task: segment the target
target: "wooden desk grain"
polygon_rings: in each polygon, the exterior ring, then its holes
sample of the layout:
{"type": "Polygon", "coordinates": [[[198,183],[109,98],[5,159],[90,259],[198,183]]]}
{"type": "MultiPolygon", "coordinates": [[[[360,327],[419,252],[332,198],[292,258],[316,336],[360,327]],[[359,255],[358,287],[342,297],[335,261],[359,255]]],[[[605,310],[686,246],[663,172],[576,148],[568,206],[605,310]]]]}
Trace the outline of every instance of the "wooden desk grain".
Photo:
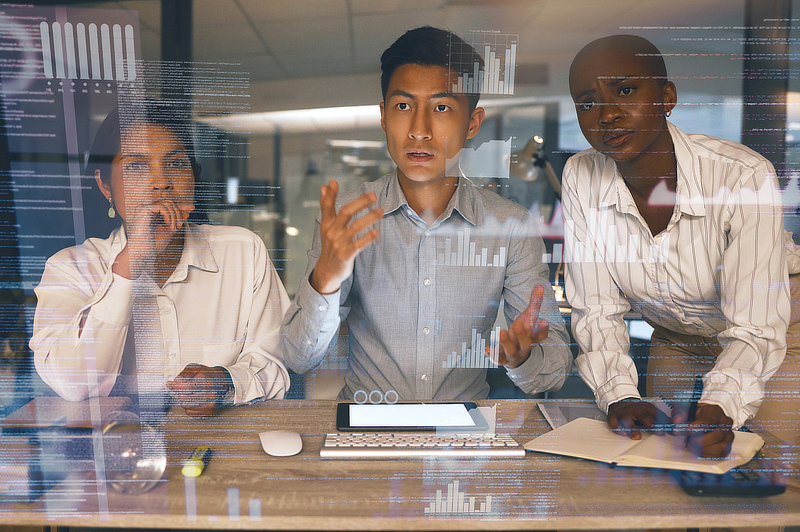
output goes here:
{"type": "MultiPolygon", "coordinates": [[[[322,460],[318,455],[324,433],[334,431],[335,402],[274,401],[227,410],[215,418],[198,420],[171,410],[164,425],[168,448],[168,470],[161,485],[147,494],[129,497],[110,490],[104,497],[92,471],[77,472],[34,503],[0,504],[0,522],[4,525],[49,525],[157,528],[247,529],[473,530],[731,527],[800,525],[800,491],[792,489],[781,495],[763,499],[689,497],[662,471],[616,468],[588,461],[530,453],[523,459],[322,460]],[[445,493],[458,480],[458,490],[476,498],[476,507],[492,495],[492,513],[424,513],[439,489],[445,493]],[[301,432],[305,449],[297,456],[277,459],[263,453],[256,433],[272,429],[284,429],[301,432]],[[215,447],[214,459],[193,485],[180,474],[181,463],[199,443],[215,447]]],[[[498,431],[510,433],[521,443],[549,430],[534,401],[498,401],[498,431]]]]}

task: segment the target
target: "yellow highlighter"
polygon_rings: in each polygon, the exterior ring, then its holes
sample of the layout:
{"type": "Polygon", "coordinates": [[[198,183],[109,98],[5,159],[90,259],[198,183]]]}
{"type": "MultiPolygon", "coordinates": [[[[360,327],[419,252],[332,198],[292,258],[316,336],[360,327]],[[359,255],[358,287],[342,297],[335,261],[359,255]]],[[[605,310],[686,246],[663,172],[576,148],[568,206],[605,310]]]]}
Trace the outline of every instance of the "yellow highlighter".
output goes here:
{"type": "Polygon", "coordinates": [[[182,475],[189,477],[196,477],[200,476],[206,466],[209,462],[212,454],[212,449],[206,446],[198,446],[193,452],[182,468],[182,475]]]}

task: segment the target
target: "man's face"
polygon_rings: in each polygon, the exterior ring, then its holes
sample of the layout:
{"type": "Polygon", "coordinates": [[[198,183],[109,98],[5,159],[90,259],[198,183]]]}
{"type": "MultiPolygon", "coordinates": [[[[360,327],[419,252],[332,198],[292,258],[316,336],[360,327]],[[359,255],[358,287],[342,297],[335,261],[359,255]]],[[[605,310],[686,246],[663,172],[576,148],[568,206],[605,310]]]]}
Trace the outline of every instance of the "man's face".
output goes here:
{"type": "Polygon", "coordinates": [[[633,162],[641,155],[665,149],[664,140],[670,141],[666,127],[665,112],[673,108],[676,101],[675,87],[670,81],[663,85],[663,80],[653,79],[654,74],[648,59],[623,50],[604,49],[595,51],[576,60],[570,79],[570,89],[575,104],[580,127],[585,137],[592,147],[619,163],[633,162]]]}
{"type": "Polygon", "coordinates": [[[445,67],[414,64],[406,64],[397,68],[392,75],[384,102],[380,103],[381,125],[386,135],[389,153],[398,168],[398,176],[401,181],[406,180],[421,183],[430,182],[457,175],[458,155],[466,140],[473,137],[478,133],[484,113],[480,107],[470,112],[466,95],[449,92],[458,76],[445,67]]]}

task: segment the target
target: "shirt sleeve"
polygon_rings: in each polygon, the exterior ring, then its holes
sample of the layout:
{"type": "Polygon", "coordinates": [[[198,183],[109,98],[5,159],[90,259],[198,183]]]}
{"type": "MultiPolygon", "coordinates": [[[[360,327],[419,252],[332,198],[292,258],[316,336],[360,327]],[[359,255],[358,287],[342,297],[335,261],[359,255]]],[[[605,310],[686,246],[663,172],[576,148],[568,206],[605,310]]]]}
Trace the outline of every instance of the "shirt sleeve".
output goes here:
{"type": "Polygon", "coordinates": [[[630,310],[630,305],[615,282],[604,261],[594,262],[595,246],[588,229],[584,208],[587,202],[582,202],[578,194],[581,186],[579,181],[586,181],[595,176],[578,175],[580,171],[589,172],[588,168],[583,168],[572,158],[566,164],[563,176],[563,202],[565,222],[565,259],[567,263],[566,294],[572,308],[572,331],[581,351],[575,361],[581,377],[593,392],[599,408],[607,413],[609,405],[626,398],[640,398],[638,391],[638,377],[634,362],[629,355],[629,333],[622,317],[630,310]]]}
{"type": "Polygon", "coordinates": [[[507,368],[508,377],[525,393],[536,393],[560,389],[572,364],[572,356],[569,344],[569,338],[558,308],[550,282],[548,266],[541,261],[545,249],[543,242],[536,229],[534,220],[529,216],[512,237],[503,290],[504,312],[509,325],[528,307],[532,290],[537,284],[545,287],[539,317],[549,322],[548,337],[541,343],[532,347],[528,359],[516,368],[507,368]]]}
{"type": "Polygon", "coordinates": [[[255,245],[254,282],[252,303],[249,313],[247,332],[242,350],[233,365],[223,367],[229,372],[234,385],[233,404],[245,403],[258,399],[283,398],[289,387],[289,375],[278,354],[279,334],[282,319],[289,305],[289,299],[284,287],[268,255],[262,240],[253,234],[255,245]]]}
{"type": "Polygon", "coordinates": [[[764,160],[749,176],[743,176],[740,189],[728,197],[729,218],[725,228],[728,244],[723,254],[720,290],[722,311],[729,326],[717,336],[723,348],[713,369],[704,376],[704,390],[701,401],[719,405],[738,427],[755,414],[763,398],[765,382],[776,372],[784,357],[786,350],[785,339],[790,310],[787,263],[782,245],[783,229],[782,206],[772,165],[764,160]]]}
{"type": "MultiPolygon", "coordinates": [[[[123,354],[132,312],[132,282],[107,270],[94,272],[81,270],[77,259],[63,258],[57,255],[47,261],[41,282],[35,290],[37,301],[32,338],[30,342],[38,375],[60,396],[69,401],[80,401],[92,396],[109,396],[121,370],[123,354]],[[100,277],[99,289],[95,275],[100,277]]],[[[85,260],[87,265],[100,264],[100,257],[85,260]]]]}
{"type": "Polygon", "coordinates": [[[309,281],[321,253],[320,220],[319,215],[316,221],[312,247],[308,253],[308,266],[295,296],[284,318],[281,328],[281,352],[284,361],[289,368],[298,373],[305,373],[321,365],[329,349],[331,342],[338,331],[342,320],[346,318],[350,308],[343,304],[347,299],[353,280],[352,274],[341,286],[338,292],[327,295],[320,294],[311,286],[309,281]]]}

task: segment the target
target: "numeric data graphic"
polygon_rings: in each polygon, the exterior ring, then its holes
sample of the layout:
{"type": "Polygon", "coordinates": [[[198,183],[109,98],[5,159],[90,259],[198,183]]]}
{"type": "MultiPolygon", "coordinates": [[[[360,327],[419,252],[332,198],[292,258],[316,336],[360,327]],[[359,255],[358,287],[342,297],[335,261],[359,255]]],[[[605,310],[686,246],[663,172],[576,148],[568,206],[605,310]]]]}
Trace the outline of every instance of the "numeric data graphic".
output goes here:
{"type": "Polygon", "coordinates": [[[484,69],[481,71],[479,64],[468,50],[456,43],[451,41],[450,46],[450,69],[456,72],[462,72],[452,87],[452,92],[471,94],[494,95],[513,95],[514,91],[518,35],[489,32],[472,32],[464,36],[464,41],[472,46],[484,58],[484,69]]]}

